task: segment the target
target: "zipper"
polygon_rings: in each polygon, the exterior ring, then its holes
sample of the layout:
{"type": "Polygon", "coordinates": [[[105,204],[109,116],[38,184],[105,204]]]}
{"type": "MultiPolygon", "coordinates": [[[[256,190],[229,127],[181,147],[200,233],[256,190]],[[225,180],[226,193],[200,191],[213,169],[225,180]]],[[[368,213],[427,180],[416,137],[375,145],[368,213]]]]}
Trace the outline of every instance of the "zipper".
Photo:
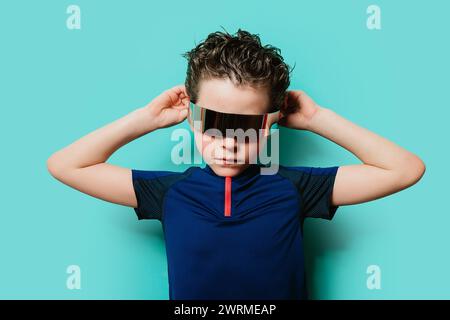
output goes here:
{"type": "Polygon", "coordinates": [[[231,217],[231,178],[230,176],[226,176],[225,179],[225,188],[224,207],[224,215],[229,217],[230,215],[231,217]]]}

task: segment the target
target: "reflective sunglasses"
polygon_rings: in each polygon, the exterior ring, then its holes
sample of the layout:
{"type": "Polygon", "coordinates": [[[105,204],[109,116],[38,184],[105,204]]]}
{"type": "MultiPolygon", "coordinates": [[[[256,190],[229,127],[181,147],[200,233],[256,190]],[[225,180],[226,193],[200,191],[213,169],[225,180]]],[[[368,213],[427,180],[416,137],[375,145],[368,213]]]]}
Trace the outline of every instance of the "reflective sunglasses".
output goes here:
{"type": "Polygon", "coordinates": [[[241,129],[245,132],[249,129],[254,129],[258,133],[262,133],[265,137],[269,135],[271,126],[276,123],[281,117],[281,113],[279,109],[265,114],[244,114],[224,113],[201,107],[191,101],[190,102],[188,116],[188,120],[194,129],[199,130],[202,134],[209,129],[216,129],[222,134],[222,138],[226,136],[226,129],[232,129],[234,130],[241,129]],[[194,122],[198,124],[194,127],[194,122]]]}

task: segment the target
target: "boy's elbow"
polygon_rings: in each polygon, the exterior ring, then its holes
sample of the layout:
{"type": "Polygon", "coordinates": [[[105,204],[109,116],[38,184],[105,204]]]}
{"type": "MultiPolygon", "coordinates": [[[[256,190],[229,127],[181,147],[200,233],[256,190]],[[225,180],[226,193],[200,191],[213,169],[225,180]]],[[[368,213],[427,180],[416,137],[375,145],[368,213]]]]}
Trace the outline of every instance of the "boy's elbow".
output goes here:
{"type": "Polygon", "coordinates": [[[413,183],[417,183],[423,176],[426,170],[426,166],[424,162],[421,158],[417,157],[416,158],[414,162],[412,173],[412,179],[413,183]]]}
{"type": "Polygon", "coordinates": [[[55,153],[54,153],[47,159],[46,163],[48,172],[54,177],[57,179],[60,179],[62,174],[62,168],[61,161],[57,158],[57,154],[55,153]]]}
{"type": "Polygon", "coordinates": [[[413,185],[417,183],[423,176],[426,170],[426,166],[423,160],[417,156],[414,155],[413,157],[406,162],[402,171],[401,177],[402,183],[404,187],[408,187],[413,185]]]}

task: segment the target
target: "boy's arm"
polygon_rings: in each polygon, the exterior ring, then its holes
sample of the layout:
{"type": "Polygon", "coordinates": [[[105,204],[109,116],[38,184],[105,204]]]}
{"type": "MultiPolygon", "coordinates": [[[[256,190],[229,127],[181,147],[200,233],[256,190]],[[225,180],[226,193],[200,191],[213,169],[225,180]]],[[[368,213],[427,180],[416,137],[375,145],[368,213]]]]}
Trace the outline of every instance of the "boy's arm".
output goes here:
{"type": "Polygon", "coordinates": [[[392,194],[415,184],[423,175],[425,171],[425,165],[419,157],[388,140],[364,128],[359,126],[340,116],[331,110],[319,106],[302,91],[291,91],[288,98],[291,102],[297,102],[300,108],[295,112],[282,119],[281,124],[290,127],[314,132],[338,144],[351,152],[363,162],[362,164],[340,166],[336,175],[332,196],[332,205],[345,205],[366,202],[392,194]]]}
{"type": "Polygon", "coordinates": [[[187,115],[188,99],[183,84],[165,91],[146,106],[138,109],[113,122],[102,127],[92,132],[53,154],[47,159],[47,168],[54,177],[65,184],[89,195],[111,202],[133,207],[137,207],[137,201],[132,182],[131,169],[121,167],[106,163],[107,159],[118,149],[122,146],[139,137],[159,128],[167,127],[183,121],[187,115]]]}

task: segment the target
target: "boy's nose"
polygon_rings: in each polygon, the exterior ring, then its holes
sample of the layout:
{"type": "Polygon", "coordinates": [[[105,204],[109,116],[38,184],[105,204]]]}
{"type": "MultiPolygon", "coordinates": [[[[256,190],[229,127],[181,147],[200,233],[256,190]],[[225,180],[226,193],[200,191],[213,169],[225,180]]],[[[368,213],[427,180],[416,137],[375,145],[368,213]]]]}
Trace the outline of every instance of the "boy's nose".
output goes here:
{"type": "Polygon", "coordinates": [[[229,152],[231,152],[233,153],[237,151],[237,146],[238,148],[237,141],[237,137],[224,137],[223,140],[223,148],[229,152]]]}

